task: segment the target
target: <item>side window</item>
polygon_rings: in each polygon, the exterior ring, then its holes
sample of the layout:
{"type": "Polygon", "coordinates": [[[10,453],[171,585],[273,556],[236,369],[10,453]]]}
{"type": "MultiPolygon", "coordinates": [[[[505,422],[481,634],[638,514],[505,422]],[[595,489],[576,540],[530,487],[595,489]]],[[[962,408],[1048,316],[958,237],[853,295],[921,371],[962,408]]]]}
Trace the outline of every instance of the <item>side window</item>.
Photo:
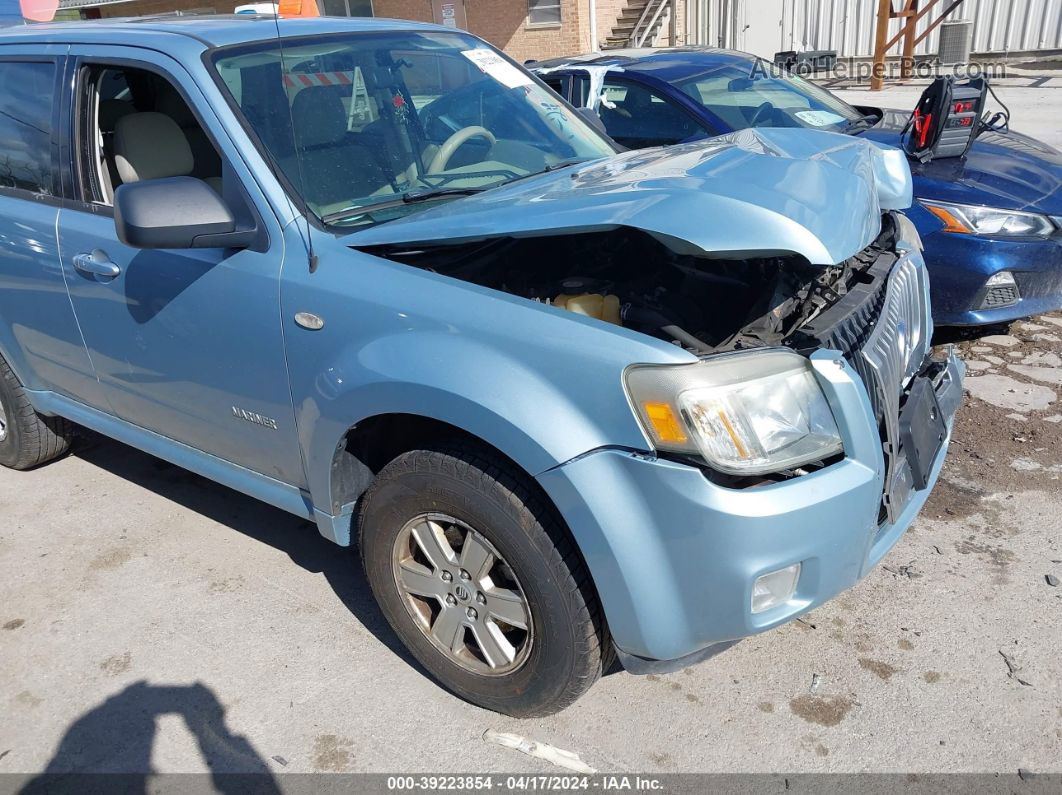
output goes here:
{"type": "Polygon", "coordinates": [[[689,114],[670,100],[643,86],[633,83],[605,80],[602,89],[603,100],[600,105],[599,114],[610,137],[626,147],[635,148],[670,145],[705,135],[705,129],[689,114]]]}
{"type": "Polygon", "coordinates": [[[528,0],[528,12],[527,21],[529,25],[559,25],[562,21],[562,17],[561,4],[560,0],[528,0]]]}
{"type": "Polygon", "coordinates": [[[571,103],[576,107],[586,107],[589,103],[590,78],[586,76],[575,75],[572,79],[572,90],[571,103]]]}
{"type": "Polygon", "coordinates": [[[324,0],[323,5],[326,16],[351,17],[372,17],[373,15],[371,0],[324,0]]]}
{"type": "Polygon", "coordinates": [[[94,66],[82,69],[79,93],[79,137],[81,197],[86,202],[111,205],[115,191],[121,183],[176,176],[193,176],[205,181],[220,193],[222,186],[222,165],[220,156],[180,92],[167,79],[149,70],[122,66],[94,66]]]}
{"type": "Polygon", "coordinates": [[[563,98],[568,99],[567,91],[569,78],[558,76],[551,76],[547,75],[542,77],[543,82],[551,89],[563,98]]]}
{"type": "Polygon", "coordinates": [[[19,189],[42,195],[55,195],[54,175],[52,170],[51,123],[55,69],[55,63],[0,61],[0,172],[0,187],[19,189]]]}

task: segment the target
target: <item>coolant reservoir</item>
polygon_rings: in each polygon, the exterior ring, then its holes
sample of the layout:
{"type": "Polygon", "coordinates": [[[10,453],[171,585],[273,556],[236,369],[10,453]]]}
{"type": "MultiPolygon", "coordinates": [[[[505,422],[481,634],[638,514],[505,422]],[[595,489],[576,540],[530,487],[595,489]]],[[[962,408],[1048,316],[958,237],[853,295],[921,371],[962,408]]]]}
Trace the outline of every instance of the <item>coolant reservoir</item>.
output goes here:
{"type": "Polygon", "coordinates": [[[554,306],[579,314],[595,318],[618,325],[622,325],[620,314],[620,301],[616,295],[606,295],[586,293],[578,295],[560,294],[553,301],[554,306]]]}

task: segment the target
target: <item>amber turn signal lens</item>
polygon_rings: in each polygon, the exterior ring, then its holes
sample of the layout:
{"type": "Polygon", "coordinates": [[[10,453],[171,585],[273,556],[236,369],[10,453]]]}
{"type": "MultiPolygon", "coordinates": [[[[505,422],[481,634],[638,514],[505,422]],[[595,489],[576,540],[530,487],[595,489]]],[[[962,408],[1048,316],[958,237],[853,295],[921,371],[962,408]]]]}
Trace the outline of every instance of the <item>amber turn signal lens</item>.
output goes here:
{"type": "Polygon", "coordinates": [[[972,231],[959,219],[946,208],[941,206],[925,204],[926,209],[929,211],[946,225],[942,231],[949,232],[970,234],[972,231]]]}
{"type": "Polygon", "coordinates": [[[643,404],[645,415],[650,422],[659,442],[682,444],[687,442],[688,438],[679,419],[670,404],[662,402],[647,402],[643,404]]]}

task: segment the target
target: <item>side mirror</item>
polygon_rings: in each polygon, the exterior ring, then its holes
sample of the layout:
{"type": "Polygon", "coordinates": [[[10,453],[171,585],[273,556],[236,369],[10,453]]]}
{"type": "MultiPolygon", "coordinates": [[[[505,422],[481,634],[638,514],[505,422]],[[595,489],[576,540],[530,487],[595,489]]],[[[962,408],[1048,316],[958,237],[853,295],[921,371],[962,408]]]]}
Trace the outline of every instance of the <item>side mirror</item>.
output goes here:
{"type": "Polygon", "coordinates": [[[578,115],[600,133],[607,135],[607,130],[596,110],[586,107],[576,107],[575,110],[578,115]]]}
{"type": "Polygon", "coordinates": [[[204,181],[192,177],[178,176],[123,184],[116,189],[114,201],[114,219],[117,236],[126,245],[141,249],[244,248],[251,246],[256,237],[256,230],[238,230],[235,217],[222,198],[204,181]]]}
{"type": "Polygon", "coordinates": [[[749,90],[753,88],[756,81],[749,77],[738,77],[730,80],[727,85],[728,92],[741,92],[749,90]]]}

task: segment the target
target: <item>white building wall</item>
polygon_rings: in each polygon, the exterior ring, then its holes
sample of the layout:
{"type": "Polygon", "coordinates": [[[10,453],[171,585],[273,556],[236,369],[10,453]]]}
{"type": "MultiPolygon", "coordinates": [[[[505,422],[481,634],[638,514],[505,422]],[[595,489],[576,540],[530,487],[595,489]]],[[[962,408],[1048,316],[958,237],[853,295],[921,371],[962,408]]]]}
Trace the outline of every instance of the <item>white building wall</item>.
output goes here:
{"type": "MultiPolygon", "coordinates": [[[[690,42],[741,49],[769,58],[779,50],[837,50],[840,57],[870,57],[873,53],[878,0],[699,0],[695,15],[700,21],[700,29],[690,42]]],[[[965,0],[950,16],[950,20],[967,19],[974,21],[973,52],[1003,55],[1012,52],[1062,49],[1062,0],[965,0]]],[[[938,27],[916,47],[916,55],[931,55],[937,53],[939,34],[938,27]]],[[[951,0],[940,0],[916,27],[919,34],[951,4],[951,0]]],[[[899,32],[905,20],[895,19],[890,21],[889,38],[899,32]]],[[[901,47],[898,43],[889,54],[898,55],[901,47]]],[[[899,7],[903,0],[893,0],[894,6],[899,7]]]]}

